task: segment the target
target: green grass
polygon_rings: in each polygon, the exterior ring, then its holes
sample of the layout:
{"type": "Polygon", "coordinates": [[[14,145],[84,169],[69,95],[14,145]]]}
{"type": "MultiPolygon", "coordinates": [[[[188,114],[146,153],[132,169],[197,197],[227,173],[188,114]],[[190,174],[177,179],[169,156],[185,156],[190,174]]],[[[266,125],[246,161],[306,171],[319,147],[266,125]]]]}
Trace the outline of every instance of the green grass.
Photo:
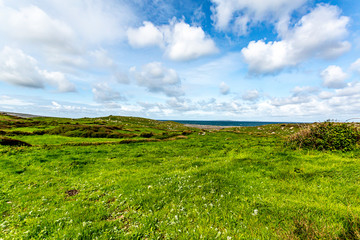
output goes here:
{"type": "MultiPolygon", "coordinates": [[[[31,143],[34,147],[16,147],[0,146],[0,238],[7,239],[291,239],[358,239],[360,220],[360,170],[359,163],[360,151],[356,149],[350,152],[303,150],[294,150],[284,147],[287,136],[299,128],[295,125],[272,125],[263,127],[227,129],[223,131],[211,131],[202,136],[195,131],[185,139],[86,146],[66,146],[66,142],[106,142],[110,139],[84,138],[71,138],[57,135],[19,136],[13,137],[31,143]]],[[[175,124],[170,126],[141,119],[130,126],[144,132],[151,130],[171,128],[180,131],[187,128],[175,124]]],[[[94,119],[86,119],[90,125],[94,119]]]]}

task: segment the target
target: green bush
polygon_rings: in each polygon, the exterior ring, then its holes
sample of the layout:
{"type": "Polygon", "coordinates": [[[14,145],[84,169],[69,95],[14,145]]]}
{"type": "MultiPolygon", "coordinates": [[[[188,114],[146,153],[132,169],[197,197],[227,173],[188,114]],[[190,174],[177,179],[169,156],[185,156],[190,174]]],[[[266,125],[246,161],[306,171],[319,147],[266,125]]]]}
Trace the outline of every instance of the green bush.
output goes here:
{"type": "Polygon", "coordinates": [[[316,123],[309,126],[290,136],[288,143],[290,146],[307,149],[328,150],[339,150],[346,151],[353,150],[357,143],[360,139],[360,132],[357,127],[350,123],[339,123],[328,121],[320,123],[316,123]]]}
{"type": "Polygon", "coordinates": [[[140,137],[149,138],[153,136],[154,134],[151,132],[142,132],[140,135],[140,137]]]}
{"type": "Polygon", "coordinates": [[[46,130],[36,130],[32,132],[34,133],[32,134],[37,135],[43,135],[47,133],[46,130]]]}
{"type": "Polygon", "coordinates": [[[23,141],[15,139],[5,137],[1,137],[3,138],[0,138],[0,145],[9,146],[32,146],[32,145],[23,141]]]}

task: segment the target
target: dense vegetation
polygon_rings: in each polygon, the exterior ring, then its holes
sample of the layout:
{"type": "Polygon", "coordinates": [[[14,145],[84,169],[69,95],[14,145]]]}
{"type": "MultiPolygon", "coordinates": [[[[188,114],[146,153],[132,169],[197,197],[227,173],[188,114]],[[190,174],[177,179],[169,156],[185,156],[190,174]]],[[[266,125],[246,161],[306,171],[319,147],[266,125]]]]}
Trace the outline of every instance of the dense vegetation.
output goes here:
{"type": "Polygon", "coordinates": [[[353,150],[356,145],[360,139],[360,132],[358,128],[355,124],[341,123],[327,121],[325,122],[312,124],[307,126],[289,138],[289,142],[291,146],[295,147],[311,149],[324,150],[337,150],[348,151],[353,150]]]}
{"type": "MultiPolygon", "coordinates": [[[[33,118],[26,119],[0,115],[0,235],[0,239],[360,239],[360,180],[359,149],[354,142],[347,151],[316,147],[289,147],[289,139],[294,139],[306,127],[291,124],[273,125],[257,127],[230,128],[219,131],[188,128],[174,122],[160,122],[143,118],[109,117],[90,119],[33,118]]],[[[352,132],[357,131],[353,125],[352,132]]]]}

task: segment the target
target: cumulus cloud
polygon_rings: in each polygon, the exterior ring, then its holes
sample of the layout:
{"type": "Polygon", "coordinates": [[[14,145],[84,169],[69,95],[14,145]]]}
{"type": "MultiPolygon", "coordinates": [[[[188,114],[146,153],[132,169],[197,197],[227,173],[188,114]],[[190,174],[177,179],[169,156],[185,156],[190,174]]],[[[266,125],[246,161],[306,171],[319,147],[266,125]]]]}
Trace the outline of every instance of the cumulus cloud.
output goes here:
{"type": "Polygon", "coordinates": [[[92,89],[95,101],[98,102],[103,103],[107,103],[117,101],[119,100],[122,101],[126,100],[126,98],[122,96],[119,92],[110,87],[108,83],[98,83],[97,85],[96,83],[92,89]]]}
{"type": "Polygon", "coordinates": [[[83,106],[69,105],[61,104],[55,101],[52,101],[50,106],[47,106],[52,110],[59,111],[76,112],[83,112],[87,110],[87,108],[83,106]]]}
{"type": "Polygon", "coordinates": [[[24,52],[19,49],[15,49],[8,47],[4,47],[0,54],[0,80],[15,85],[34,88],[44,88],[45,84],[49,84],[53,86],[57,87],[60,92],[68,92],[75,91],[75,87],[72,83],[68,81],[63,73],[59,72],[52,72],[45,70],[39,69],[37,60],[30,56],[25,54],[24,52]]]}
{"type": "Polygon", "coordinates": [[[166,101],[167,105],[166,104],[165,109],[167,108],[175,110],[175,111],[184,112],[196,110],[197,108],[192,102],[190,99],[180,98],[174,98],[174,97],[166,101]]]}
{"type": "Polygon", "coordinates": [[[249,90],[245,92],[242,96],[242,99],[245,100],[249,101],[253,101],[257,100],[260,96],[259,92],[255,89],[253,90],[249,90]]]}
{"type": "Polygon", "coordinates": [[[193,27],[182,21],[174,24],[171,35],[167,38],[169,42],[167,48],[166,53],[169,58],[173,60],[185,61],[216,53],[218,50],[213,40],[206,36],[204,32],[201,27],[193,27]]]}
{"type": "Polygon", "coordinates": [[[302,87],[298,86],[291,90],[292,95],[288,97],[276,98],[272,98],[270,103],[274,106],[281,107],[285,106],[290,105],[302,104],[311,102],[314,97],[318,93],[318,89],[317,88],[308,86],[302,87]]]}
{"type": "Polygon", "coordinates": [[[340,66],[331,65],[321,72],[321,76],[323,80],[323,86],[327,87],[328,88],[332,88],[336,89],[343,88],[346,86],[345,80],[348,78],[348,74],[344,73],[340,66]]]}
{"type": "Polygon", "coordinates": [[[360,74],[360,58],[358,59],[353,63],[351,64],[350,68],[351,70],[356,72],[360,74]]]}
{"type": "Polygon", "coordinates": [[[220,93],[224,95],[226,95],[230,93],[230,87],[224,82],[223,81],[220,85],[220,93]]]}
{"type": "Polygon", "coordinates": [[[218,50],[213,40],[207,36],[201,27],[191,26],[183,21],[177,21],[174,18],[169,25],[155,26],[149,22],[143,22],[144,25],[136,29],[130,28],[127,33],[129,44],[134,47],[142,47],[157,46],[164,48],[166,56],[172,60],[179,61],[186,61],[195,59],[212,54],[217,53],[218,50]]]}
{"type": "Polygon", "coordinates": [[[37,6],[32,5],[17,9],[4,6],[0,8],[0,25],[0,31],[4,33],[7,36],[15,40],[25,42],[31,42],[41,44],[48,44],[54,46],[68,46],[68,42],[74,37],[74,33],[72,29],[62,21],[52,18],[37,6]]]}
{"type": "Polygon", "coordinates": [[[30,3],[27,1],[11,1],[3,2],[0,8],[0,32],[3,40],[16,46],[22,49],[45,58],[48,63],[55,64],[57,68],[74,68],[76,69],[88,67],[88,50],[99,45],[124,39],[126,35],[126,28],[136,18],[131,9],[122,1],[111,0],[107,1],[96,0],[86,1],[56,0],[47,1],[42,0],[30,3]]]}
{"type": "Polygon", "coordinates": [[[303,5],[307,0],[277,0],[273,1],[263,0],[250,0],[252,1],[244,0],[211,0],[215,6],[212,9],[213,14],[212,18],[217,28],[221,30],[227,30],[231,25],[233,30],[241,35],[247,34],[248,32],[249,25],[255,25],[263,21],[269,21],[277,24],[279,28],[283,27],[283,24],[288,22],[289,16],[296,9],[303,5]]]}
{"type": "Polygon", "coordinates": [[[305,103],[309,103],[312,99],[313,98],[309,95],[299,95],[293,94],[293,95],[289,97],[279,98],[273,98],[271,102],[272,105],[279,107],[289,105],[300,105],[305,103]]]}
{"type": "MultiPolygon", "coordinates": [[[[276,119],[275,121],[282,119],[287,119],[283,121],[308,121],[325,120],[328,118],[336,118],[340,120],[345,120],[352,117],[357,116],[360,103],[358,100],[360,96],[360,83],[356,82],[351,82],[344,88],[335,90],[331,92],[323,91],[320,92],[318,88],[309,86],[301,87],[296,87],[291,90],[290,96],[278,98],[270,97],[265,97],[251,104],[244,104],[240,101],[235,100],[225,101],[219,101],[215,99],[202,100],[194,101],[190,99],[175,98],[170,100],[165,104],[156,104],[156,108],[164,113],[166,111],[174,113],[174,111],[180,112],[185,116],[192,116],[195,114],[202,117],[207,116],[220,116],[238,119],[239,115],[243,119],[254,119],[254,117],[260,117],[267,120],[276,119]],[[337,112],[336,116],[332,115],[337,112]]],[[[155,104],[143,107],[149,109],[155,107],[155,104]]]]}
{"type": "Polygon", "coordinates": [[[142,47],[155,46],[157,45],[161,47],[163,46],[164,37],[163,34],[159,28],[155,26],[150,22],[144,21],[142,26],[138,28],[131,28],[127,30],[127,35],[129,43],[132,47],[140,48],[142,47]]]}
{"type": "Polygon", "coordinates": [[[242,53],[245,61],[249,66],[249,72],[255,74],[266,74],[275,73],[289,67],[294,67],[307,59],[313,57],[325,58],[326,59],[336,57],[342,54],[350,49],[350,43],[342,40],[348,34],[347,27],[350,18],[344,16],[340,16],[340,10],[337,6],[323,5],[319,5],[308,14],[302,17],[300,21],[296,24],[294,28],[283,34],[283,40],[265,43],[264,40],[255,41],[251,41],[247,47],[242,49],[242,53]]]}
{"type": "Polygon", "coordinates": [[[267,112],[273,116],[281,116],[288,117],[290,112],[293,119],[297,116],[314,120],[315,117],[321,117],[324,121],[328,118],[335,118],[339,120],[345,120],[357,116],[360,105],[358,100],[360,96],[360,83],[356,82],[352,82],[343,88],[332,91],[322,91],[320,92],[312,87],[304,87],[301,93],[294,91],[291,96],[282,98],[274,98],[261,102],[262,107],[259,107],[259,111],[264,113],[267,112]]]}
{"type": "Polygon", "coordinates": [[[170,97],[174,97],[184,95],[183,91],[181,88],[181,81],[177,73],[174,69],[170,69],[165,67],[159,62],[153,62],[147,64],[142,67],[141,71],[139,71],[134,67],[129,70],[133,73],[138,85],[146,87],[149,91],[155,93],[160,92],[170,97]]]}
{"type": "Polygon", "coordinates": [[[246,111],[246,108],[242,106],[240,102],[234,100],[227,102],[219,102],[213,98],[195,101],[187,98],[181,97],[173,97],[168,99],[165,104],[161,103],[139,103],[142,107],[145,112],[150,113],[154,113],[163,115],[167,116],[171,114],[177,114],[181,112],[182,116],[187,115],[191,117],[195,115],[199,116],[224,116],[236,116],[236,114],[243,113],[246,111]]]}
{"type": "Polygon", "coordinates": [[[60,72],[50,72],[46,70],[39,70],[39,72],[47,81],[50,84],[57,87],[60,92],[72,92],[76,91],[75,85],[67,80],[64,74],[60,72]]]}
{"type": "Polygon", "coordinates": [[[43,78],[39,72],[37,68],[37,61],[33,58],[25,54],[19,49],[13,49],[9,47],[4,47],[0,54],[0,80],[16,85],[27,87],[38,88],[44,88],[43,78]]]}
{"type": "Polygon", "coordinates": [[[54,17],[64,22],[73,29],[76,34],[76,38],[80,40],[82,45],[86,44],[87,45],[97,44],[105,42],[111,42],[123,39],[126,35],[126,28],[136,20],[136,17],[132,9],[126,1],[120,0],[112,0],[104,1],[100,0],[82,1],[62,0],[57,0],[47,1],[41,0],[39,4],[45,8],[43,9],[51,9],[54,17]]]}

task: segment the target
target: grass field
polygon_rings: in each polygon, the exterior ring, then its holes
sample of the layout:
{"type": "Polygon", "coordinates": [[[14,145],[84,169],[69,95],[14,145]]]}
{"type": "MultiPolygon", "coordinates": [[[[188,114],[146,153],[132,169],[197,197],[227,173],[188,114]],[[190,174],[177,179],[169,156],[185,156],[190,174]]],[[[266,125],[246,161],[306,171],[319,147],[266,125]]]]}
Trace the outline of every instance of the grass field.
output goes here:
{"type": "Polygon", "coordinates": [[[24,141],[33,146],[10,146],[0,145],[0,239],[307,239],[360,239],[360,181],[359,148],[346,152],[291,149],[285,145],[287,137],[299,130],[299,126],[288,124],[223,129],[219,131],[187,128],[180,124],[138,118],[110,117],[91,119],[20,118],[0,116],[0,127],[2,138],[10,138],[24,141]],[[74,130],[73,126],[81,126],[81,131],[74,130]],[[92,132],[102,132],[101,138],[92,132]]]}

